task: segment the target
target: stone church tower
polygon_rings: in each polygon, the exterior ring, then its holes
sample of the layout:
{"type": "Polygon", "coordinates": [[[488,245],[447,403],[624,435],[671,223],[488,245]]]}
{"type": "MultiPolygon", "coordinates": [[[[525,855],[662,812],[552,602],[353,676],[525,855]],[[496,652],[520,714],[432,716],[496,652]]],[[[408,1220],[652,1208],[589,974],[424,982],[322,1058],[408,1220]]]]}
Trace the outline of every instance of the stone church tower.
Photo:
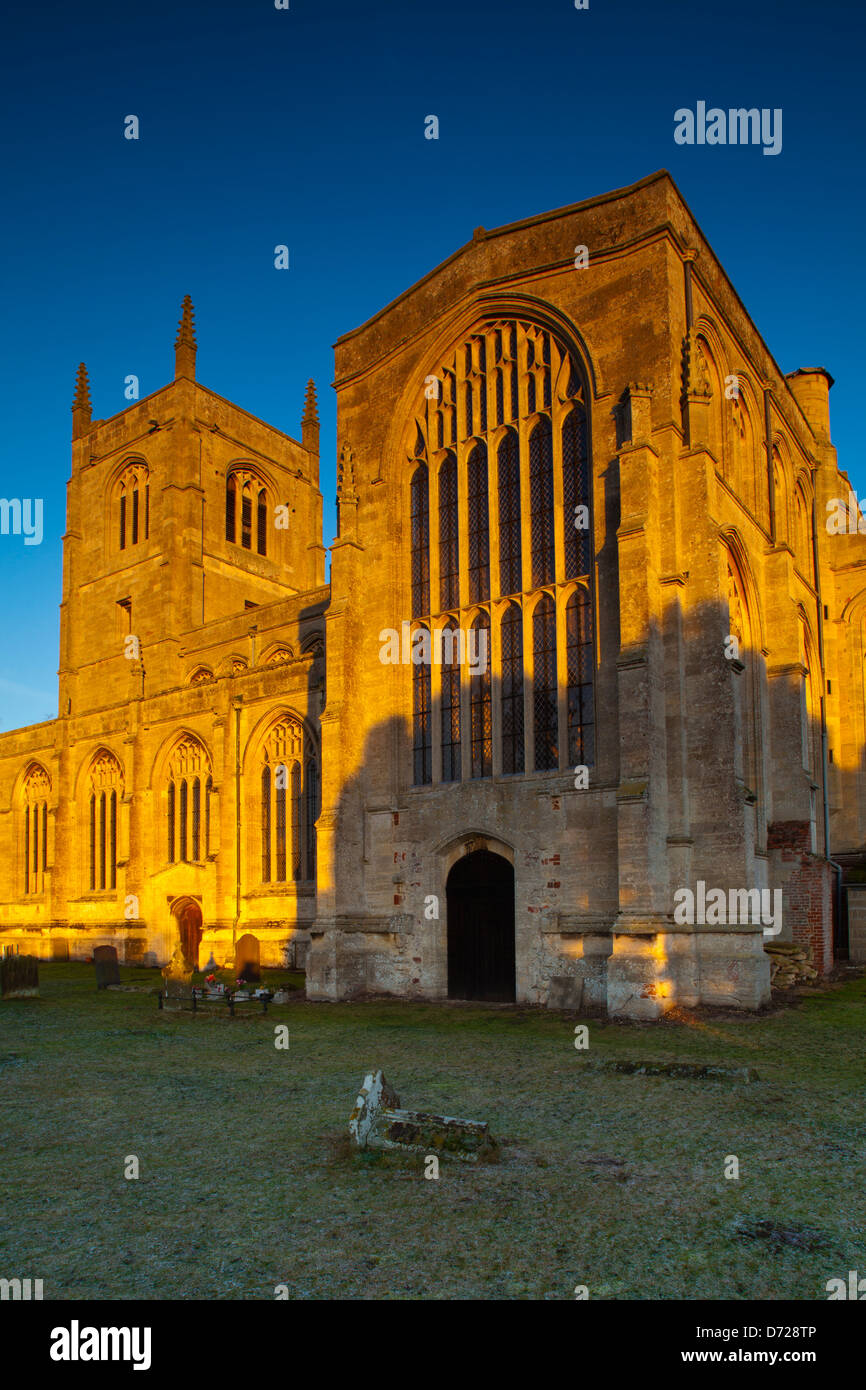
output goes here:
{"type": "Polygon", "coordinates": [[[89,956],[96,944],[115,943],[123,959],[163,963],[180,940],[190,962],[234,960],[239,939],[254,935],[261,960],[281,963],[295,939],[305,942],[315,911],[315,829],[319,790],[319,718],[324,692],[324,566],[315,392],[310,382],[299,443],[198,384],[192,304],[187,296],[177,332],[174,381],[107,421],[93,421],[85,367],[79,369],[73,408],[72,472],[68,487],[61,612],[58,719],[0,736],[3,940],[36,954],[89,956]]]}
{"type": "Polygon", "coordinates": [[[826,371],[781,373],[668,174],[659,173],[630,188],[473,237],[471,242],[335,347],[340,463],[339,522],[327,618],[328,704],[322,723],[324,773],[318,911],[308,966],[309,995],[333,999],[366,992],[546,1001],[553,978],[579,976],[587,1005],[649,1019],[677,1004],[717,1003],[754,1010],[770,998],[764,928],[809,946],[820,971],[832,961],[832,848],[860,853],[864,843],[863,615],[866,610],[866,538],[827,533],[827,501],[849,495],[830,440],[826,371]]]}
{"type": "Polygon", "coordinates": [[[829,374],[821,368],[782,373],[668,174],[661,172],[625,189],[472,237],[469,244],[336,345],[338,532],[325,585],[316,400],[310,383],[298,442],[197,383],[192,303],[183,302],[172,383],[106,421],[93,421],[84,366],[76,386],[64,556],[58,719],[0,735],[0,949],[88,960],[96,944],[115,943],[123,959],[161,964],[180,946],[191,965],[258,954],[263,964],[306,963],[308,996],[326,1001],[373,993],[547,1003],[553,992],[580,991],[587,1008],[642,1019],[703,1002],[755,1010],[769,1000],[768,936],[805,945],[822,972],[840,949],[866,961],[866,894],[841,878],[866,880],[866,527],[829,437],[829,374]]]}

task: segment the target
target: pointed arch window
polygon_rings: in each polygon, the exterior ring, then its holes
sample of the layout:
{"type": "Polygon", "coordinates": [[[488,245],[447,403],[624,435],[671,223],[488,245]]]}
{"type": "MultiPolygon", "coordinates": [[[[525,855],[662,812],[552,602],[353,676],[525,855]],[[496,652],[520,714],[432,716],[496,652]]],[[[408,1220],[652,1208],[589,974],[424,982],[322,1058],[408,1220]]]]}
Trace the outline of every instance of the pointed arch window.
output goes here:
{"type": "Polygon", "coordinates": [[[474,620],[472,629],[475,635],[475,657],[478,670],[470,676],[471,764],[471,776],[476,779],[492,776],[492,724],[490,650],[490,621],[487,613],[482,613],[474,620]]]}
{"type": "Polygon", "coordinates": [[[261,751],[260,808],[262,883],[284,883],[288,881],[290,867],[292,879],[298,881],[303,857],[303,829],[300,806],[301,790],[301,767],[304,754],[304,737],[301,724],[296,720],[287,717],[278,721],[271,729],[261,751]]]}
{"type": "Polygon", "coordinates": [[[422,617],[436,637],[452,638],[450,624],[457,623],[459,644],[469,638],[470,607],[508,598],[492,634],[499,651],[495,729],[500,749],[491,749],[490,717],[493,692],[482,673],[467,673],[466,686],[444,660],[412,671],[413,777],[416,784],[457,780],[465,752],[467,776],[489,776],[493,763],[505,773],[558,770],[567,753],[583,744],[583,759],[589,759],[593,733],[593,652],[590,610],[577,601],[565,612],[576,579],[589,594],[593,587],[592,476],[585,374],[578,358],[553,331],[527,319],[492,319],[482,321],[427,374],[414,418],[406,423],[407,461],[411,467],[411,621],[422,617]],[[430,701],[436,712],[436,766],[430,776],[430,701]],[[522,661],[530,662],[529,646],[535,653],[535,686],[528,691],[522,661]],[[437,592],[432,592],[427,544],[438,547],[429,553],[437,592]],[[435,493],[427,495],[427,466],[435,493]]]}
{"type": "Polygon", "coordinates": [[[149,539],[149,473],[145,463],[137,462],[127,466],[118,481],[118,498],[119,548],[123,550],[138,544],[140,539],[149,539]]]}
{"type": "Polygon", "coordinates": [[[536,605],[533,615],[533,698],[535,761],[535,771],[554,770],[559,766],[558,726],[557,655],[555,609],[551,596],[544,594],[536,605]]]}
{"type": "Polygon", "coordinates": [[[411,484],[411,578],[412,594],[411,617],[420,617],[430,612],[429,505],[429,479],[427,465],[421,461],[414,471],[411,484]]]}
{"type": "Polygon", "coordinates": [[[92,892],[117,888],[117,829],[118,803],[123,787],[123,776],[120,764],[113,754],[104,749],[97,754],[90,768],[89,778],[90,792],[89,817],[89,887],[92,892]]]}
{"type": "Polygon", "coordinates": [[[267,502],[265,489],[261,488],[258,493],[257,504],[257,554],[265,556],[267,547],[267,502]]]}
{"type": "Polygon", "coordinates": [[[200,862],[208,857],[210,849],[208,841],[210,814],[209,806],[212,787],[212,772],[209,757],[201,744],[191,736],[186,736],[176,747],[169,761],[167,777],[167,842],[169,862],[200,862]],[[202,793],[204,787],[205,793],[205,834],[202,836],[202,793]]]}
{"type": "Polygon", "coordinates": [[[47,866],[48,801],[51,791],[50,777],[40,764],[33,764],[27,772],[22,789],[24,880],[23,887],[24,895],[38,895],[44,891],[47,866]]]}
{"type": "Polygon", "coordinates": [[[268,491],[259,477],[247,468],[234,468],[226,479],[226,540],[240,545],[247,550],[253,550],[253,536],[255,531],[255,547],[258,554],[267,555],[268,509],[268,491]]]}
{"type": "Polygon", "coordinates": [[[517,604],[510,603],[502,618],[500,631],[501,665],[502,770],[505,775],[523,773],[525,765],[524,746],[524,691],[522,613],[517,604]]]}

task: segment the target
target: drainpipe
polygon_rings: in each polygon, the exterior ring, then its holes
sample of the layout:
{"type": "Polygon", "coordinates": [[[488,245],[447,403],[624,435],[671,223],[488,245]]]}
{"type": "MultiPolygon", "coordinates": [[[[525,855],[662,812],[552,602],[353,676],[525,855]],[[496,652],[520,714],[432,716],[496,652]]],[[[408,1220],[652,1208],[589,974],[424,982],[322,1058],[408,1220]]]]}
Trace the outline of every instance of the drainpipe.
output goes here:
{"type": "Polygon", "coordinates": [[[236,956],[237,934],[241,910],[241,778],[240,733],[242,697],[236,697],[234,701],[235,709],[235,765],[236,799],[236,905],[232,942],[233,948],[233,962],[236,956]]]}
{"type": "Polygon", "coordinates": [[[841,925],[842,895],[842,866],[830,856],[829,802],[828,795],[828,741],[826,711],[826,687],[823,626],[823,613],[817,532],[817,517],[815,499],[813,494],[812,509],[812,544],[817,602],[819,659],[821,670],[821,691],[820,706],[821,730],[824,856],[835,872],[835,901],[834,938],[841,925]]]}

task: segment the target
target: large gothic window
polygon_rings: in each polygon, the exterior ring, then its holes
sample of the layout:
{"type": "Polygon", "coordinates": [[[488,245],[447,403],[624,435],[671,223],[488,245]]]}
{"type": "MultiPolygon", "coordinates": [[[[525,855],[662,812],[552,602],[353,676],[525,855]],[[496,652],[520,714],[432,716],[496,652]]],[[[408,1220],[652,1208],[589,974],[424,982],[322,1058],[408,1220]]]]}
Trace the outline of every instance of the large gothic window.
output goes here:
{"type": "Polygon", "coordinates": [[[44,891],[47,862],[48,802],[51,791],[50,777],[40,764],[32,764],[26,774],[22,790],[24,882],[22,886],[25,894],[34,896],[44,891]]]}
{"type": "Polygon", "coordinates": [[[116,757],[106,750],[100,750],[91,764],[89,779],[89,817],[88,873],[89,890],[116,889],[118,805],[123,786],[122,770],[116,757]]]}
{"type": "Polygon", "coordinates": [[[419,401],[404,434],[410,545],[407,603],[410,620],[423,617],[437,637],[458,628],[461,666],[456,670],[431,647],[431,659],[412,668],[413,777],[416,784],[459,781],[465,768],[472,777],[558,771],[594,760],[594,682],[592,473],[585,372],[578,358],[554,332],[523,319],[482,321],[419,385],[419,401]],[[462,665],[483,630],[487,643],[487,669],[463,670],[462,665]],[[524,663],[532,661],[532,688],[527,690],[524,663]],[[531,765],[526,742],[536,750],[531,765]]]}
{"type": "Polygon", "coordinates": [[[169,760],[167,780],[167,846],[169,862],[202,862],[209,855],[210,801],[213,785],[210,760],[202,744],[191,736],[185,736],[177,745],[169,760]]]}
{"type": "Polygon", "coordinates": [[[267,491],[260,477],[245,468],[234,468],[226,480],[226,540],[252,551],[254,534],[258,554],[263,555],[267,554],[268,506],[267,491]]]}
{"type": "Polygon", "coordinates": [[[313,878],[315,858],[314,825],[318,810],[318,781],[316,759],[305,755],[303,728],[299,721],[286,717],[274,725],[262,747],[260,776],[261,876],[263,883],[281,883],[313,878]],[[306,788],[301,770],[306,767],[306,788]]]}

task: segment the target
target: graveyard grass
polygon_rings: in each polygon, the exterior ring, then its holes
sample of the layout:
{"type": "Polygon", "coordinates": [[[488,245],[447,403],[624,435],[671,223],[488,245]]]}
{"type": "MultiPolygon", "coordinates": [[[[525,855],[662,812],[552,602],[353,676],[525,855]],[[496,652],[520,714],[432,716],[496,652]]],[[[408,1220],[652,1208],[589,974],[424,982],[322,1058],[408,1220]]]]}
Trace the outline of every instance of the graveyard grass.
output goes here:
{"type": "Polygon", "coordinates": [[[46,1299],[273,1299],[280,1284],[296,1299],[572,1299],[576,1285],[587,1285],[590,1299],[826,1299],[826,1280],[866,1268],[863,1039],[866,1028],[866,978],[854,979],[762,1016],[705,1015],[651,1026],[589,1022],[589,1051],[574,1049],[574,1018],[534,1009],[382,1002],[330,1005],[298,1002],[237,1016],[159,1013],[156,971],[121,969],[121,979],[142,992],[96,992],[92,966],[41,964],[41,997],[0,1004],[0,1130],[5,1166],[0,1275],[43,1278],[46,1299]],[[410,1154],[356,1154],[346,1142],[347,1120],[366,1071],[380,1065],[405,1106],[487,1121],[502,1146],[499,1162],[478,1167],[442,1162],[439,1181],[425,1179],[423,1159],[410,1154]],[[587,1065],[602,1060],[691,1061],[757,1069],[755,1083],[604,1072],[587,1065]],[[141,1167],[138,1181],[123,1178],[125,1157],[135,1154],[141,1167]],[[289,1050],[273,1045],[278,1023],[289,1026],[289,1050]],[[728,1155],[739,1157],[740,1180],[723,1177],[728,1155]]]}

